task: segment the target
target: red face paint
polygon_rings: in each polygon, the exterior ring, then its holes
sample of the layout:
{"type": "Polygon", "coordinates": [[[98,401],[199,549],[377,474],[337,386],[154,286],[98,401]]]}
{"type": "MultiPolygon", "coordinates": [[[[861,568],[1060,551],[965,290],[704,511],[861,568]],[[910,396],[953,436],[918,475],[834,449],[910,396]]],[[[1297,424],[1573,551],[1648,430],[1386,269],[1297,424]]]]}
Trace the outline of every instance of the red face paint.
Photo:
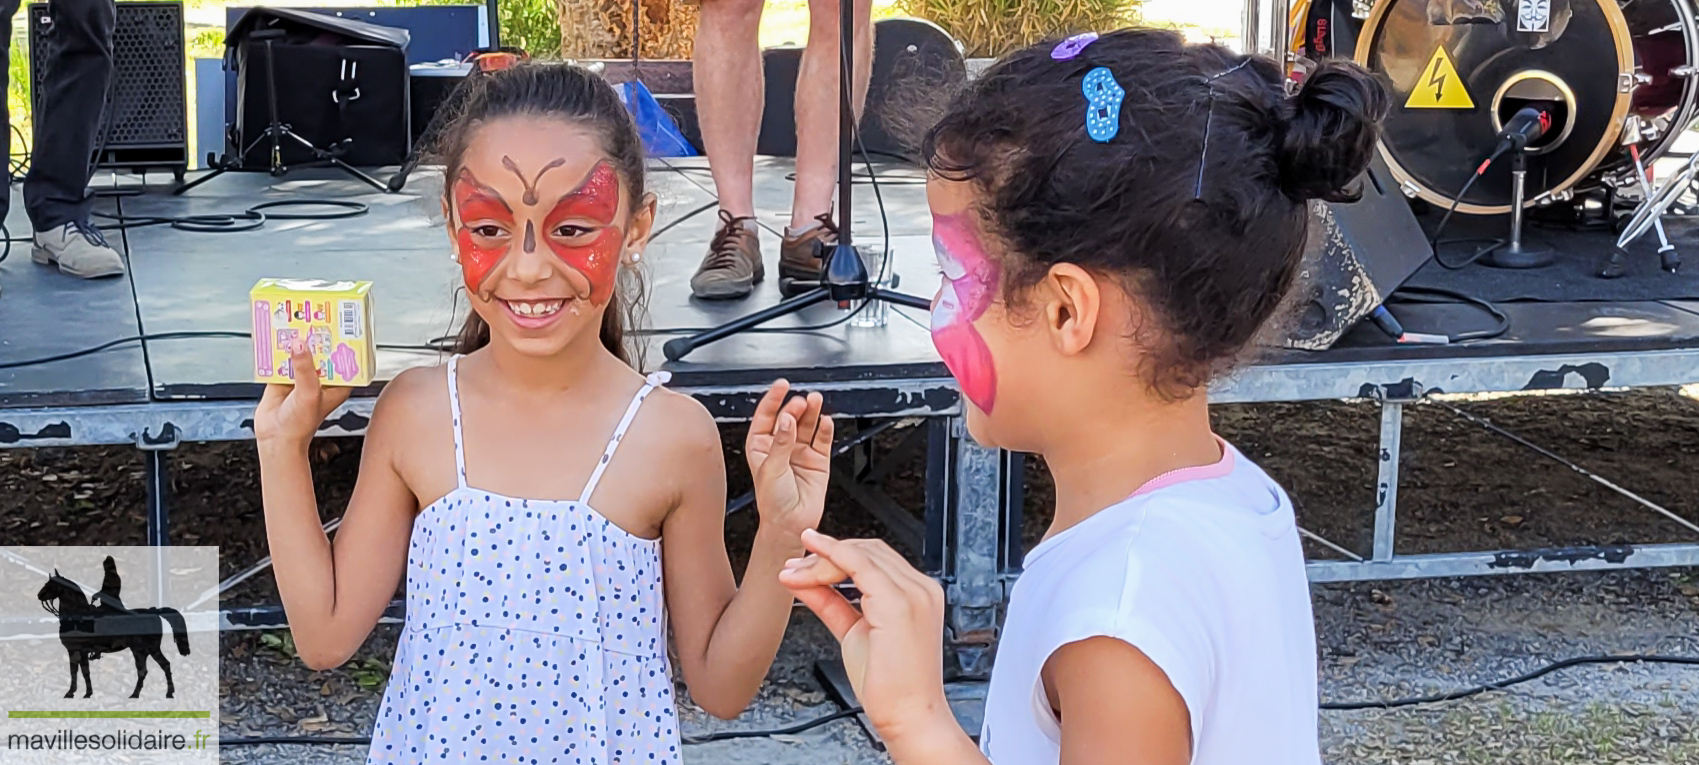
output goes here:
{"type": "Polygon", "coordinates": [[[605,304],[612,295],[624,233],[613,224],[619,201],[619,185],[617,173],[606,161],[597,164],[579,187],[561,198],[544,220],[545,238],[550,248],[563,262],[584,275],[591,288],[590,302],[597,307],[605,304]],[[569,237],[573,240],[590,239],[586,242],[567,243],[556,232],[563,223],[580,228],[596,229],[592,232],[569,237]]]}
{"type": "Polygon", "coordinates": [[[460,222],[457,233],[459,256],[466,285],[475,294],[487,274],[508,252],[504,246],[486,242],[487,238],[478,236],[472,223],[479,222],[493,223],[501,226],[511,234],[515,224],[513,212],[498,193],[477,181],[469,171],[462,170],[454,186],[454,199],[460,222]]]}
{"type": "Polygon", "coordinates": [[[971,218],[965,212],[951,215],[934,215],[933,243],[944,280],[931,312],[931,331],[935,345],[948,369],[961,386],[964,395],[982,411],[991,412],[996,392],[996,374],[988,346],[973,324],[993,303],[1000,279],[1000,267],[989,257],[980,241],[971,218]]]}

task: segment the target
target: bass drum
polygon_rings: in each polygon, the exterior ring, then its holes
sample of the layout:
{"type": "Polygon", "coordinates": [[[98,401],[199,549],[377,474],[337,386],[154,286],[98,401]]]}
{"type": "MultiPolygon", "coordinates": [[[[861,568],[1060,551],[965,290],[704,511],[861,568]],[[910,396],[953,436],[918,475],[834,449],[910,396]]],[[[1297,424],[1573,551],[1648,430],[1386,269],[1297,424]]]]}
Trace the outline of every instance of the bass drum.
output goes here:
{"type": "Polygon", "coordinates": [[[1315,61],[1331,58],[1354,59],[1356,43],[1365,21],[1353,15],[1354,3],[1350,0],[1302,0],[1294,5],[1292,51],[1302,57],[1315,61]]]}
{"type": "Polygon", "coordinates": [[[1512,203],[1510,163],[1502,158],[1459,199],[1455,195],[1497,145],[1502,124],[1524,106],[1540,105],[1553,115],[1553,128],[1529,148],[1525,205],[1541,204],[1604,185],[1623,186],[1635,182],[1628,144],[1636,145],[1647,164],[1666,151],[1694,118],[1696,95],[1692,64],[1699,61],[1699,38],[1687,0],[1379,0],[1363,25],[1353,56],[1388,84],[1392,108],[1384,123],[1381,152],[1407,194],[1472,215],[1507,213],[1512,203]]]}

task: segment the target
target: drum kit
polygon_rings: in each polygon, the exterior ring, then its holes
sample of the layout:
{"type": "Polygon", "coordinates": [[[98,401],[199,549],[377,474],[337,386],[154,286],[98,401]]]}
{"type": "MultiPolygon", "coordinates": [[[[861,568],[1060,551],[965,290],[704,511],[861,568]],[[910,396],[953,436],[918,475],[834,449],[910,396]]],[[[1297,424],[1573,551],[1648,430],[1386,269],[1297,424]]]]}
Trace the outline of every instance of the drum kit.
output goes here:
{"type": "Polygon", "coordinates": [[[1405,195],[1468,216],[1514,214],[1514,237],[1520,237],[1521,212],[1534,210],[1576,222],[1613,225],[1619,235],[1617,251],[1599,274],[1606,277],[1621,275],[1623,248],[1649,230],[1657,229],[1663,268],[1673,271],[1680,263],[1662,228],[1662,218],[1672,211],[1691,212],[1699,154],[1677,155],[1675,147],[1699,114],[1699,29],[1693,0],[1295,0],[1285,17],[1287,54],[1296,81],[1315,60],[1349,57],[1387,83],[1392,107],[1384,122],[1380,152],[1405,195]],[[1515,152],[1514,173],[1502,165],[1482,165],[1502,142],[1508,122],[1531,107],[1549,121],[1539,137],[1515,152]]]}

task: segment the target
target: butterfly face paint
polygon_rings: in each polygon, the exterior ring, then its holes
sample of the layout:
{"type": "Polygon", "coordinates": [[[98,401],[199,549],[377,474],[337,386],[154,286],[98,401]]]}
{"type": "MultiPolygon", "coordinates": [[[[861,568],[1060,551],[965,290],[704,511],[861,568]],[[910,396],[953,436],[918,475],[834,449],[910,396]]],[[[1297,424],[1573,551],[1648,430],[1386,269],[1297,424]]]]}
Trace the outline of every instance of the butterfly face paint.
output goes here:
{"type": "MultiPolygon", "coordinates": [[[[619,194],[618,176],[610,164],[604,161],[597,164],[578,188],[562,197],[547,215],[543,226],[550,249],[565,263],[582,274],[590,284],[592,304],[598,307],[606,303],[612,294],[624,232],[612,224],[618,208],[619,194]],[[597,229],[589,242],[580,244],[568,244],[556,238],[554,232],[558,227],[578,220],[587,221],[597,229]]],[[[573,239],[580,239],[592,235],[584,234],[573,239]]]]}
{"type": "Polygon", "coordinates": [[[965,396],[982,411],[991,412],[996,392],[996,375],[989,348],[973,324],[993,302],[1000,280],[1000,268],[987,254],[967,213],[934,216],[933,242],[943,277],[943,283],[931,313],[931,331],[934,343],[948,369],[957,380],[965,396]]]}
{"type": "Polygon", "coordinates": [[[526,254],[536,253],[540,237],[552,253],[586,281],[577,288],[587,289],[591,304],[600,307],[612,296],[624,231],[613,224],[618,211],[619,185],[617,173],[607,161],[598,162],[577,187],[558,198],[549,208],[541,207],[537,187],[546,174],[564,164],[564,160],[551,161],[530,178],[508,157],[503,156],[502,165],[516,176],[525,190],[518,211],[496,190],[480,181],[468,170],[462,170],[455,184],[453,196],[458,216],[458,250],[466,286],[477,293],[489,274],[517,245],[526,254]],[[507,232],[507,237],[481,236],[480,229],[493,226],[507,232]]]}
{"type": "Polygon", "coordinates": [[[476,293],[485,276],[507,253],[504,247],[487,243],[489,238],[477,236],[477,229],[492,224],[508,229],[514,226],[514,213],[498,192],[478,181],[469,170],[462,170],[455,184],[453,195],[459,218],[457,233],[459,259],[467,288],[476,293]]]}

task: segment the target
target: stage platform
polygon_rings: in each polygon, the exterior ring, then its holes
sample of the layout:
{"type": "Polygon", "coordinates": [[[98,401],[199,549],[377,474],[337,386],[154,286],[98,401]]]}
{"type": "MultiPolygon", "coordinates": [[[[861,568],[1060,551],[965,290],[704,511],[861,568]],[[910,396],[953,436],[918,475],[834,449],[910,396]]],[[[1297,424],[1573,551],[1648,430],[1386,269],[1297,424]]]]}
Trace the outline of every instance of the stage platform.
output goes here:
{"type": "MultiPolygon", "coordinates": [[[[130,217],[238,213],[261,202],[316,198],[369,204],[369,214],[339,221],[268,220],[258,231],[201,234],[159,225],[108,231],[132,267],[125,277],[85,283],[31,263],[26,243],[0,265],[0,448],[129,443],[147,450],[155,485],[162,486],[169,450],[179,442],[251,439],[251,409],[260,389],[250,381],[251,342],[243,336],[169,338],[171,332],[248,332],[247,290],[262,276],[373,280],[381,379],[441,357],[423,346],[451,333],[464,309],[438,203],[439,175],[421,171],[400,194],[381,194],[330,171],[298,171],[284,178],[232,172],[178,197],[158,185],[99,200],[102,212],[130,217]],[[107,349],[59,361],[24,363],[110,344],[107,349]]],[[[994,630],[996,611],[1020,560],[1018,456],[984,450],[963,436],[957,391],[930,345],[925,311],[889,307],[884,326],[826,325],[846,316],[827,304],[770,325],[794,331],[741,335],[701,348],[680,363],[664,363],[659,345],[680,329],[708,327],[778,302],[775,261],[790,202],[789,159],[758,159],[757,199],[770,278],[746,301],[705,303],[689,298],[688,281],[714,230],[711,182],[702,159],[655,161],[650,175],[665,229],[643,256],[648,289],[646,366],[673,372],[673,387],[693,395],[723,422],[747,418],[764,387],[779,375],[824,393],[833,412],[868,420],[929,419],[932,440],[923,559],[950,584],[952,632],[969,643],[994,630]]],[[[1621,302],[1504,303],[1512,329],[1500,339],[1452,346],[1397,346],[1366,325],[1326,352],[1272,351],[1215,388],[1216,402],[1374,398],[1384,405],[1380,483],[1373,548],[1310,563],[1317,581],[1699,564],[1699,544],[1400,556],[1393,550],[1401,408],[1428,394],[1660,386],[1699,382],[1699,301],[1621,302]]],[[[876,165],[882,208],[859,166],[853,217],[857,243],[888,245],[898,290],[929,297],[937,285],[922,178],[912,167],[876,165]]],[[[1457,332],[1491,325],[1479,309],[1455,305],[1401,305],[1393,310],[1412,330],[1457,332]]],[[[323,427],[325,436],[362,433],[375,391],[363,391],[323,427]]],[[[150,541],[169,540],[167,499],[162,488],[150,498],[150,541]]],[[[227,627],[277,624],[273,612],[226,615],[227,627]]],[[[28,230],[16,200],[8,228],[16,238],[28,230]]]]}

